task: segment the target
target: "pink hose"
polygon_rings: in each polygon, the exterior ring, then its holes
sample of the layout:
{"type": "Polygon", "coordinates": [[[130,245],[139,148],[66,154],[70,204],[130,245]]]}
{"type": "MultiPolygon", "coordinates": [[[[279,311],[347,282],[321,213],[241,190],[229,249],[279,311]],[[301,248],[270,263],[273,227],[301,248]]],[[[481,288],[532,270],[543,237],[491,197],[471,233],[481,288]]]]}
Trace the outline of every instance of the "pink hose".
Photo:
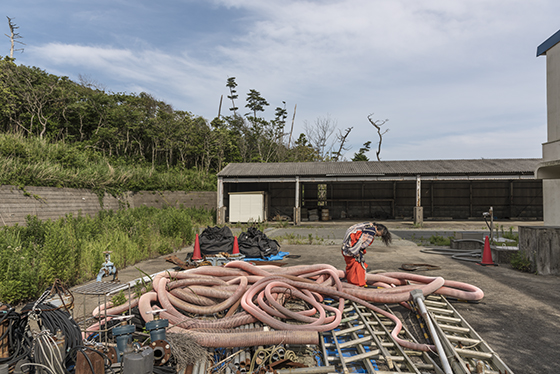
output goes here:
{"type": "Polygon", "coordinates": [[[240,283],[236,291],[232,296],[221,303],[211,306],[202,306],[191,304],[176,297],[171,294],[168,294],[169,300],[175,307],[188,312],[197,314],[202,315],[214,314],[219,312],[230,307],[245,293],[247,285],[247,278],[243,276],[240,279],[240,283]]]}
{"type": "Polygon", "coordinates": [[[484,296],[482,291],[475,286],[459,282],[447,281],[440,277],[430,277],[398,272],[367,275],[368,288],[361,288],[341,281],[345,276],[345,272],[327,264],[304,265],[289,267],[257,266],[241,261],[233,261],[222,267],[201,267],[184,271],[159,273],[153,280],[154,291],[142,295],[138,302],[140,313],[145,321],[151,320],[153,315],[145,313],[157,307],[153,304],[157,303],[168,312],[161,312],[161,317],[169,319],[170,325],[169,331],[189,333],[202,345],[208,347],[230,347],[286,343],[301,344],[318,344],[317,332],[332,330],[339,325],[343,314],[345,300],[351,300],[391,319],[395,323],[391,334],[396,341],[406,348],[427,351],[434,347],[404,341],[397,336],[403,325],[397,317],[377,307],[371,303],[405,303],[411,298],[410,291],[418,288],[426,295],[435,293],[467,300],[479,300],[484,296]],[[256,322],[257,321],[281,331],[262,331],[232,330],[234,327],[256,322]],[[222,312],[236,306],[236,300],[241,300],[242,311],[227,317],[218,319],[200,318],[222,312]],[[292,311],[282,303],[287,298],[299,299],[309,305],[308,309],[301,311],[292,311]],[[323,303],[323,297],[338,299],[338,308],[323,303]],[[182,311],[200,316],[193,318],[185,316],[182,311]],[[379,289],[370,286],[382,286],[379,289]]]}
{"type": "Polygon", "coordinates": [[[190,329],[187,333],[193,337],[201,346],[217,348],[226,347],[240,347],[283,344],[308,344],[319,345],[319,339],[318,333],[314,331],[268,331],[250,332],[236,331],[233,333],[220,333],[220,330],[208,332],[203,332],[190,329]]]}

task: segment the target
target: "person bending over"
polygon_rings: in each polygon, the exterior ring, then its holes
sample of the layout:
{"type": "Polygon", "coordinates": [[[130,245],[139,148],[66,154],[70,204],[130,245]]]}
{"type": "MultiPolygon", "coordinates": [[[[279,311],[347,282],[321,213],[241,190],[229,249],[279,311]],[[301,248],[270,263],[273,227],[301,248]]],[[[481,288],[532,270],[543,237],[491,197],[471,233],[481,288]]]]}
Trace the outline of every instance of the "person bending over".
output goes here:
{"type": "Polygon", "coordinates": [[[366,248],[371,245],[376,236],[381,237],[381,240],[388,246],[392,240],[391,234],[386,226],[372,222],[363,222],[351,226],[346,232],[342,245],[341,251],[346,263],[346,280],[350,283],[362,287],[366,285],[366,269],[368,265],[365,262],[366,248]]]}

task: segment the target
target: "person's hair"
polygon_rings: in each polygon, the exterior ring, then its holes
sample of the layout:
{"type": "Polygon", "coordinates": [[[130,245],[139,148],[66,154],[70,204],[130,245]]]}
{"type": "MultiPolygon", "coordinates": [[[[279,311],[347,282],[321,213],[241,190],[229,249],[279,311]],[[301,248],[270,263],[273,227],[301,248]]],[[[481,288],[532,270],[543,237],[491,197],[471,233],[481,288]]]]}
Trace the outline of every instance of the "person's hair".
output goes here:
{"type": "Polygon", "coordinates": [[[377,231],[382,231],[381,238],[384,244],[388,246],[392,241],[392,236],[387,227],[381,224],[374,223],[375,226],[377,231]]]}

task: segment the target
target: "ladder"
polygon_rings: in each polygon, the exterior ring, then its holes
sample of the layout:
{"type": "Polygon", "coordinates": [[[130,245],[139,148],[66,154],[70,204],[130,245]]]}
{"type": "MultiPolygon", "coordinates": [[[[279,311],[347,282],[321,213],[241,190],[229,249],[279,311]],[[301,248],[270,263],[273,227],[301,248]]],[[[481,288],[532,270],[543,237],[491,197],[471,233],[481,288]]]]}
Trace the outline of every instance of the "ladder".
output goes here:
{"type": "MultiPolygon", "coordinates": [[[[322,350],[326,365],[339,365],[339,372],[346,373],[356,372],[386,374],[398,373],[409,374],[424,374],[428,373],[443,374],[437,363],[426,352],[410,351],[403,349],[393,338],[390,333],[396,324],[388,318],[354,302],[346,301],[342,320],[337,329],[321,333],[322,350]]],[[[403,339],[417,342],[408,329],[403,328],[400,333],[403,339]]],[[[339,303],[332,303],[335,307],[339,303]]]]}
{"type": "Polygon", "coordinates": [[[455,309],[445,297],[437,295],[431,295],[426,298],[424,302],[429,315],[434,323],[436,330],[450,363],[454,373],[459,374],[483,373],[488,374],[513,374],[512,370],[505,364],[502,360],[455,309]]]}
{"type": "MultiPolygon", "coordinates": [[[[338,365],[338,372],[347,373],[355,372],[385,374],[401,373],[406,374],[444,374],[439,357],[435,354],[404,349],[389,335],[395,325],[392,320],[354,302],[346,301],[342,320],[337,329],[321,333],[321,344],[325,365],[338,365]]],[[[430,295],[423,300],[454,374],[513,374],[513,372],[454,308],[445,297],[438,295],[430,295]]],[[[404,322],[399,338],[417,343],[417,339],[404,322]]],[[[385,305],[385,310],[395,315],[389,306],[385,305]]],[[[336,307],[338,303],[332,301],[332,306],[336,307]]],[[[419,326],[412,326],[417,331],[419,326]]]]}

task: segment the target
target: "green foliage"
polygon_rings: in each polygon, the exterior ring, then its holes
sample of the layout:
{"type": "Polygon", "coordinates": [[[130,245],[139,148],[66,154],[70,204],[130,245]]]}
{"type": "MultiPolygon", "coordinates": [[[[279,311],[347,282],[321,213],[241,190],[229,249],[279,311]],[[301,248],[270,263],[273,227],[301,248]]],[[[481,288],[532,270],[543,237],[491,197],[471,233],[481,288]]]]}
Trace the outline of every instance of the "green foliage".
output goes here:
{"type": "Polygon", "coordinates": [[[53,175],[47,186],[59,182],[61,187],[74,183],[76,178],[83,184],[94,185],[100,178],[107,183],[98,186],[101,190],[125,183],[148,185],[138,189],[164,189],[154,186],[159,181],[157,177],[152,179],[150,174],[158,174],[166,170],[170,171],[174,178],[193,169],[204,174],[213,174],[231,162],[309,161],[308,149],[287,145],[285,128],[287,116],[286,103],[275,108],[274,119],[265,119],[264,112],[269,103],[257,90],[251,88],[246,98],[246,107],[251,111],[243,116],[238,113],[235,76],[228,78],[226,85],[230,94],[232,116],[220,116],[210,121],[186,111],[175,110],[168,104],[144,92],[133,94],[108,92],[89,82],[76,83],[65,77],[59,77],[37,68],[14,64],[13,60],[5,59],[0,62],[0,134],[16,134],[26,138],[36,138],[46,141],[31,150],[20,142],[0,144],[0,152],[10,160],[20,160],[25,165],[11,165],[9,178],[21,180],[18,185],[41,185],[49,175],[53,175]],[[62,144],[57,150],[49,150],[49,159],[34,165],[34,159],[43,157],[37,147],[49,147],[53,144],[62,144]],[[140,165],[142,178],[136,178],[134,170],[117,168],[124,165],[140,165]],[[85,168],[90,170],[77,178],[72,175],[85,168]],[[18,178],[19,168],[25,168],[26,164],[29,169],[18,178]],[[143,180],[144,172],[149,172],[150,178],[143,180]],[[92,157],[95,165],[89,168],[92,157]]]}
{"type": "Polygon", "coordinates": [[[353,159],[352,157],[352,161],[369,161],[369,158],[364,154],[370,150],[371,142],[372,141],[368,141],[366,142],[365,142],[362,148],[360,148],[358,153],[355,153],[353,159]]]}
{"type": "Polygon", "coordinates": [[[127,299],[123,289],[120,292],[116,294],[111,298],[111,302],[113,306],[118,306],[124,304],[127,300],[127,299]]]}
{"type": "Polygon", "coordinates": [[[455,238],[453,236],[445,237],[435,234],[437,235],[432,235],[429,239],[430,244],[440,246],[450,246],[450,241],[455,238]]]}
{"type": "Polygon", "coordinates": [[[28,186],[37,186],[82,188],[91,189],[98,192],[101,197],[106,193],[118,195],[128,191],[152,190],[187,191],[215,190],[217,176],[192,169],[185,170],[178,167],[158,169],[154,169],[149,165],[140,163],[128,164],[119,159],[115,160],[104,156],[90,149],[84,149],[78,144],[52,143],[36,138],[26,138],[20,135],[6,134],[0,134],[0,182],[5,185],[28,186]]]}
{"type": "Polygon", "coordinates": [[[508,231],[504,231],[504,229],[503,225],[500,225],[501,237],[512,240],[516,241],[518,244],[519,238],[519,237],[518,233],[514,233],[513,231],[513,227],[511,225],[508,231]]]}
{"type": "Polygon", "coordinates": [[[512,268],[519,270],[523,272],[531,272],[533,267],[532,262],[528,255],[527,255],[525,251],[521,250],[514,252],[511,257],[511,262],[512,268]]]}
{"type": "Polygon", "coordinates": [[[27,218],[27,226],[1,227],[0,232],[0,302],[13,303],[37,297],[45,288],[53,283],[54,279],[59,279],[66,284],[73,285],[95,278],[104,260],[103,251],[112,250],[111,258],[118,270],[146,259],[173,252],[182,246],[190,244],[194,241],[195,227],[213,224],[212,213],[201,209],[167,207],[163,209],[140,207],[134,209],[114,211],[103,211],[96,217],[68,215],[55,221],[41,221],[31,216],[27,218]]]}

